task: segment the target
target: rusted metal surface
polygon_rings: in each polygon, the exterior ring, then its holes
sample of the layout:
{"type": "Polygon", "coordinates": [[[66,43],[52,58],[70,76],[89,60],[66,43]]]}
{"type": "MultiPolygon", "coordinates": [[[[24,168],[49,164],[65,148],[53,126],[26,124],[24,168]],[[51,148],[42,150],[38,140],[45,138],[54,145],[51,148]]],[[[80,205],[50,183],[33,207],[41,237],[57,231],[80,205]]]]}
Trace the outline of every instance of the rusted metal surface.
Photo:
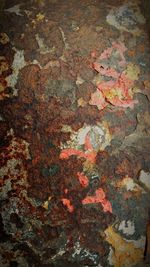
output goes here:
{"type": "Polygon", "coordinates": [[[121,267],[140,266],[149,264],[150,236],[149,230],[150,176],[150,110],[149,41],[144,18],[139,9],[140,1],[100,1],[96,0],[68,1],[49,0],[19,1],[1,1],[0,36],[0,122],[1,126],[0,135],[1,162],[0,177],[0,209],[1,213],[0,218],[0,263],[1,267],[13,266],[24,267],[82,267],[86,266],[107,267],[121,267]]]}

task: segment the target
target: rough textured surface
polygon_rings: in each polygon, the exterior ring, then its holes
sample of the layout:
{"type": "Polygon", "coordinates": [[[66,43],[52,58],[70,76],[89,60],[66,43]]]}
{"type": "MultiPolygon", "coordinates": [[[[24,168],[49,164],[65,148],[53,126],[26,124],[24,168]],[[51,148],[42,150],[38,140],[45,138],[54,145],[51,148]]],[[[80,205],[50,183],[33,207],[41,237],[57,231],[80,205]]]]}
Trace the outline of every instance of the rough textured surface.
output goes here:
{"type": "Polygon", "coordinates": [[[150,226],[149,222],[150,184],[150,82],[149,69],[150,55],[148,33],[144,18],[140,11],[141,1],[115,0],[84,0],[80,1],[38,0],[24,1],[15,0],[11,1],[0,1],[0,106],[0,142],[1,158],[0,181],[0,267],[111,267],[150,266],[150,226]]]}
{"type": "Polygon", "coordinates": [[[149,18],[150,10],[150,1],[148,0],[143,0],[141,4],[143,12],[147,21],[149,32],[150,34],[150,16],[149,18]]]}

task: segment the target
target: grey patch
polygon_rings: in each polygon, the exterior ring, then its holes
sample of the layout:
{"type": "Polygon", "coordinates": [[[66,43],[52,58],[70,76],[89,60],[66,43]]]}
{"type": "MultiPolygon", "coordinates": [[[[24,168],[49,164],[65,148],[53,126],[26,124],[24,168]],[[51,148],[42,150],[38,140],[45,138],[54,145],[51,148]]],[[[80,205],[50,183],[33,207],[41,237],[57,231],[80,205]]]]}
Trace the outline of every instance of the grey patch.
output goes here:
{"type": "Polygon", "coordinates": [[[150,264],[149,262],[145,263],[147,262],[142,262],[140,263],[139,263],[133,266],[134,267],[146,267],[150,266],[149,264],[150,264]]]}
{"type": "Polygon", "coordinates": [[[118,139],[116,138],[111,141],[111,145],[114,149],[120,147],[122,143],[121,139],[120,141],[118,137],[118,139]]]}
{"type": "Polygon", "coordinates": [[[107,59],[105,59],[101,60],[101,64],[102,68],[106,69],[111,68],[116,68],[114,69],[118,72],[123,72],[121,71],[125,70],[126,66],[120,66],[119,62],[122,60],[121,56],[118,50],[117,49],[113,49],[113,50],[110,57],[107,59]]]}
{"type": "Polygon", "coordinates": [[[2,200],[3,199],[7,199],[7,194],[10,190],[11,192],[12,187],[11,189],[11,181],[10,180],[6,180],[6,181],[3,187],[2,186],[2,190],[0,192],[0,199],[2,200]]]}
{"type": "Polygon", "coordinates": [[[141,93],[137,93],[136,95],[135,93],[135,99],[139,100],[138,101],[138,102],[137,106],[136,104],[134,109],[133,111],[135,114],[143,112],[143,113],[148,110],[150,109],[150,103],[147,96],[141,93]]]}
{"type": "Polygon", "coordinates": [[[124,30],[130,32],[135,32],[139,30],[137,27],[138,24],[144,24],[145,22],[145,20],[143,16],[140,11],[140,9],[136,6],[132,6],[132,4],[126,4],[128,5],[123,5],[120,7],[116,9],[112,9],[109,13],[107,17],[107,22],[112,25],[116,27],[117,29],[124,30]]]}
{"type": "Polygon", "coordinates": [[[75,81],[69,80],[49,80],[46,87],[46,93],[48,96],[52,96],[56,97],[63,98],[65,99],[66,97],[70,99],[71,103],[71,107],[74,108],[75,108],[76,104],[76,85],[75,81]]]}
{"type": "Polygon", "coordinates": [[[116,19],[119,23],[119,24],[131,29],[136,26],[138,22],[137,21],[136,16],[135,18],[135,14],[133,10],[128,8],[129,7],[122,7],[118,10],[118,14],[116,15],[116,19]]]}

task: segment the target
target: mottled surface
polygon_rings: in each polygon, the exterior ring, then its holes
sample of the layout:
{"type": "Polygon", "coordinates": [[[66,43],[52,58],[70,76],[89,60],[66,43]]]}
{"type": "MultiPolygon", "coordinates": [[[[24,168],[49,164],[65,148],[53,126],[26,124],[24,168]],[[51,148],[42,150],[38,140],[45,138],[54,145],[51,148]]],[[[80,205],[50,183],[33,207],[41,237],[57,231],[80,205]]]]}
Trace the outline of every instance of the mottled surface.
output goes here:
{"type": "Polygon", "coordinates": [[[150,57],[148,33],[144,18],[140,11],[141,1],[84,0],[80,1],[38,0],[26,1],[15,0],[0,2],[0,103],[0,122],[1,126],[0,135],[1,162],[0,177],[0,267],[111,267],[149,266],[150,262],[150,228],[149,223],[150,183],[150,77],[150,57]]]}

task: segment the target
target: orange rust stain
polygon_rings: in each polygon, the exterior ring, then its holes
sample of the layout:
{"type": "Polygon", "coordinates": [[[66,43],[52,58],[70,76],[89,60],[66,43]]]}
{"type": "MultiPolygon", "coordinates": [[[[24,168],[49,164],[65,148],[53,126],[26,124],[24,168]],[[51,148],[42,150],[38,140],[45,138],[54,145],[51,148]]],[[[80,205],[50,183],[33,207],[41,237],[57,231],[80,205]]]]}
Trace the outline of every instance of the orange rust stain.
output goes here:
{"type": "Polygon", "coordinates": [[[61,199],[61,201],[62,201],[64,206],[66,206],[69,212],[72,213],[74,210],[74,206],[72,205],[70,200],[65,198],[61,199]]]}
{"type": "Polygon", "coordinates": [[[131,164],[128,159],[124,158],[126,159],[122,159],[124,160],[117,166],[115,171],[117,175],[118,174],[124,174],[128,172],[129,169],[130,171],[131,167],[130,168],[131,164]]]}
{"type": "Polygon", "coordinates": [[[78,172],[77,175],[80,183],[83,187],[87,187],[89,183],[89,181],[87,177],[88,176],[86,176],[82,173],[78,172]]]}
{"type": "Polygon", "coordinates": [[[128,53],[128,56],[134,57],[135,55],[135,50],[131,49],[132,50],[128,50],[127,55],[128,53]]]}
{"type": "Polygon", "coordinates": [[[145,80],[144,83],[145,88],[150,89],[150,81],[149,80],[145,80]]]}
{"type": "Polygon", "coordinates": [[[40,155],[36,156],[36,158],[32,160],[32,164],[35,165],[40,161],[40,156],[38,156],[40,155]]]}
{"type": "Polygon", "coordinates": [[[112,213],[112,207],[110,202],[106,199],[105,194],[105,193],[102,188],[100,188],[96,190],[95,196],[87,196],[86,198],[82,200],[82,204],[86,204],[101,203],[102,207],[103,207],[103,211],[105,212],[109,211],[108,212],[112,213]]]}
{"type": "Polygon", "coordinates": [[[141,43],[138,47],[139,52],[144,52],[145,50],[145,46],[142,44],[141,43]]]}

